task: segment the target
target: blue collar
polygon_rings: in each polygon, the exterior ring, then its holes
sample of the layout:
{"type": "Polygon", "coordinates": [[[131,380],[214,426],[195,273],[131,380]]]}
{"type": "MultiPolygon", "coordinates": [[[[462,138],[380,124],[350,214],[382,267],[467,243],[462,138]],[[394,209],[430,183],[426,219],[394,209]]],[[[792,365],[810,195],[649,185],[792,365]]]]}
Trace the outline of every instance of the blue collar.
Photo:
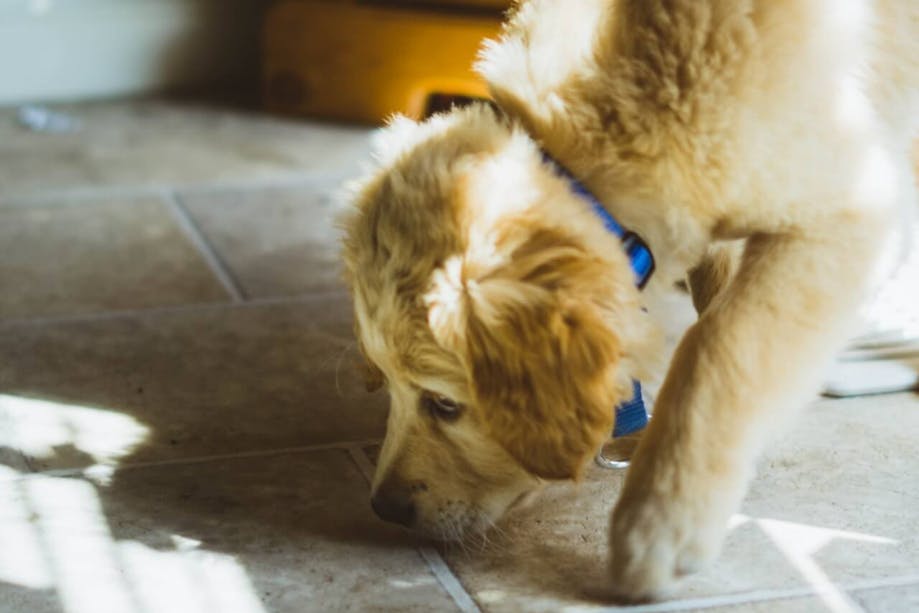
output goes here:
{"type": "MultiPolygon", "coordinates": [[[[639,236],[627,230],[606,210],[595,196],[567,169],[543,150],[543,160],[553,168],[557,174],[567,180],[572,190],[586,201],[603,223],[605,228],[620,239],[623,248],[629,259],[639,290],[644,287],[654,272],[655,264],[650,248],[639,236]]],[[[640,431],[648,425],[649,417],[640,382],[636,380],[633,383],[633,397],[623,402],[615,408],[615,425],[612,437],[617,438],[640,431]]],[[[627,466],[629,462],[616,462],[604,458],[601,451],[596,458],[597,464],[609,468],[621,468],[627,466]]]]}
{"type": "Polygon", "coordinates": [[[547,152],[543,151],[543,158],[546,163],[553,167],[557,174],[567,180],[573,192],[582,197],[602,221],[606,229],[620,239],[623,249],[628,257],[633,271],[636,277],[636,284],[640,290],[647,284],[655,269],[655,264],[652,252],[645,242],[637,235],[627,230],[609,213],[592,193],[566,168],[557,161],[547,152]]]}

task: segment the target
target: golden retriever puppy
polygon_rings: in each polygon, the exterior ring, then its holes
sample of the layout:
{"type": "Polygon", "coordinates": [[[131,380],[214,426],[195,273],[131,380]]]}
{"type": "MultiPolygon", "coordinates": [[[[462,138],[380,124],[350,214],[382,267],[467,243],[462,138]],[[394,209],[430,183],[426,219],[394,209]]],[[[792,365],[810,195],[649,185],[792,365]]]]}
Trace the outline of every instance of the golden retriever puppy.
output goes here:
{"type": "Polygon", "coordinates": [[[438,537],[454,540],[487,528],[518,500],[547,480],[576,479],[613,427],[614,407],[631,396],[631,381],[652,377],[661,348],[652,315],[655,298],[690,271],[701,315],[676,349],[610,523],[610,587],[626,599],[656,597],[714,557],[747,488],[756,454],[779,425],[818,388],[822,368],[852,332],[855,312],[893,239],[894,218],[915,196],[908,154],[919,109],[919,4],[913,0],[534,0],[518,4],[499,40],[486,45],[479,64],[501,113],[481,104],[420,123],[398,118],[380,135],[375,169],[355,186],[353,211],[347,221],[344,254],[354,301],[357,335],[373,377],[388,387],[392,408],[371,498],[378,515],[438,537]],[[646,288],[639,290],[623,241],[605,228],[592,198],[652,251],[657,269],[646,288]],[[744,238],[734,271],[719,245],[744,238]]]}

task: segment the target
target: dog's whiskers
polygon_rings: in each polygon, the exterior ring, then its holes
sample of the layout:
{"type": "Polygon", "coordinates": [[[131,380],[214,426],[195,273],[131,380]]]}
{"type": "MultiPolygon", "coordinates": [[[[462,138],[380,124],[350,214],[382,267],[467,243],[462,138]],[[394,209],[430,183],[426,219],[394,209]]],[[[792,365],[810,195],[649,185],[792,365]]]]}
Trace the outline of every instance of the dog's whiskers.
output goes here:
{"type": "Polygon", "coordinates": [[[508,532],[495,522],[492,518],[483,515],[486,525],[482,532],[484,538],[488,547],[493,551],[501,552],[505,552],[509,549],[506,545],[509,539],[508,532]],[[493,533],[496,538],[488,539],[488,533],[493,533]]]}

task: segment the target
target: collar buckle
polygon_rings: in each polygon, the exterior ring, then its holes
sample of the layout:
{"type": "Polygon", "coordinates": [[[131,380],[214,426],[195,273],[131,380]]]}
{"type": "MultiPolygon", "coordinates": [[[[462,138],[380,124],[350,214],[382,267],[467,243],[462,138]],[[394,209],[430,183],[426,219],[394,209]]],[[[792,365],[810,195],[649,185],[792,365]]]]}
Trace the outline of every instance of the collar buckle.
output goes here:
{"type": "Polygon", "coordinates": [[[650,249],[643,239],[633,232],[627,230],[621,237],[622,246],[629,258],[633,270],[636,276],[636,283],[639,290],[643,289],[650,279],[655,270],[655,262],[650,249]]]}
{"type": "Polygon", "coordinates": [[[631,267],[636,276],[636,284],[639,289],[643,289],[655,270],[655,264],[652,252],[647,243],[636,234],[624,228],[603,206],[590,190],[547,152],[543,150],[542,154],[544,161],[552,167],[556,174],[568,182],[573,192],[587,201],[592,209],[601,220],[605,228],[620,239],[623,249],[629,258],[631,267]]]}

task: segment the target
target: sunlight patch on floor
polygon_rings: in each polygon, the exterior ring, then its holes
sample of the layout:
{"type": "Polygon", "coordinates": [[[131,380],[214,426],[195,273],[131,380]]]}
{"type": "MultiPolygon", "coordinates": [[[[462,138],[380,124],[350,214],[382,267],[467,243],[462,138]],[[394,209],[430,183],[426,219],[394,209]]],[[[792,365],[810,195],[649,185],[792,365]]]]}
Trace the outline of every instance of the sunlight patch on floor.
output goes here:
{"type": "Polygon", "coordinates": [[[814,559],[814,555],[831,542],[837,539],[841,539],[891,545],[898,542],[889,538],[848,531],[837,530],[816,526],[770,519],[757,519],[756,523],[770,538],[779,550],[815,591],[827,608],[835,613],[856,613],[863,610],[843,590],[836,586],[814,559]]]}
{"type": "Polygon", "coordinates": [[[244,568],[233,556],[203,550],[201,541],[174,533],[167,538],[173,549],[161,550],[133,540],[118,540],[111,532],[101,491],[110,483],[116,469],[116,460],[128,454],[147,438],[149,430],[132,417],[100,409],[0,394],[0,446],[20,450],[36,458],[54,457],[62,447],[99,463],[87,470],[88,479],[55,477],[44,474],[24,474],[8,466],[0,466],[0,582],[30,589],[54,591],[64,613],[144,613],[150,611],[169,611],[173,613],[264,613],[263,607],[244,568]]]}
{"type": "Polygon", "coordinates": [[[52,457],[62,448],[74,448],[99,463],[110,462],[128,454],[146,439],[150,430],[131,416],[103,409],[9,395],[0,394],[0,445],[15,448],[30,456],[42,458],[52,457]]]}

